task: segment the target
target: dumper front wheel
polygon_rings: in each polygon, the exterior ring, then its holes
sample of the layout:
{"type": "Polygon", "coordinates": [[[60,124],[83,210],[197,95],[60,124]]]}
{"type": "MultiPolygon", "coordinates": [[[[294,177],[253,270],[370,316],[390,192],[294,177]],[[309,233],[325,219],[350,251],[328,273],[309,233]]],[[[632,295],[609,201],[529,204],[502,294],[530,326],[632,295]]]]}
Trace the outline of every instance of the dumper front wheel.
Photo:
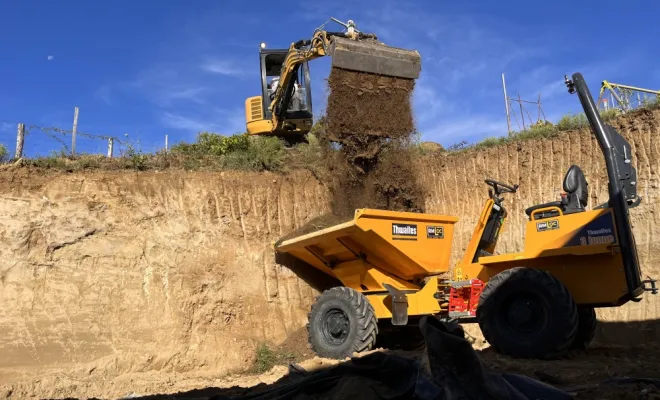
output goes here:
{"type": "Polygon", "coordinates": [[[564,354],[572,344],[577,333],[578,321],[577,307],[572,297],[564,285],[549,273],[535,269],[518,267],[501,272],[490,279],[481,295],[477,312],[477,318],[484,337],[496,351],[515,357],[526,358],[551,358],[564,354]]]}
{"type": "Polygon", "coordinates": [[[307,327],[309,340],[312,350],[321,357],[339,359],[350,357],[353,353],[366,351],[372,349],[378,333],[377,320],[372,306],[364,295],[352,289],[344,287],[336,287],[323,292],[312,306],[307,327]]]}

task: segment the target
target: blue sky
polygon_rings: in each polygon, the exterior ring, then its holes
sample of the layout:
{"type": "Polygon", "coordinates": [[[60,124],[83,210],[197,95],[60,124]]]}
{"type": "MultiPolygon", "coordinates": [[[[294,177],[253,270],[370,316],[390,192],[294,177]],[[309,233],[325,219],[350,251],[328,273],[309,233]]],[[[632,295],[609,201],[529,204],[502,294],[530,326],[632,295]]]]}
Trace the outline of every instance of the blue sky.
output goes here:
{"type": "MultiPolygon", "coordinates": [[[[70,129],[75,105],[80,107],[79,131],[139,140],[141,148],[149,152],[163,146],[165,133],[172,143],[192,141],[200,130],[229,134],[244,131],[244,100],[259,93],[258,45],[263,40],[270,48],[287,47],[292,42],[309,36],[331,16],[345,21],[352,18],[362,31],[376,33],[383,42],[392,46],[418,49],[422,56],[422,74],[415,89],[414,108],[418,128],[424,140],[436,141],[446,146],[463,140],[474,141],[487,136],[507,134],[500,73],[506,73],[508,94],[535,101],[540,92],[547,118],[554,121],[567,112],[579,112],[578,99],[566,93],[562,75],[580,71],[585,75],[595,96],[602,79],[643,87],[660,88],[657,43],[659,29],[660,2],[654,1],[562,1],[544,2],[514,1],[423,1],[301,2],[294,6],[273,7],[271,2],[118,0],[110,2],[73,0],[45,1],[22,0],[1,2],[0,49],[0,142],[13,149],[17,122],[70,129]]],[[[315,114],[322,112],[325,105],[325,79],[329,72],[329,59],[318,59],[311,63],[315,114]]],[[[28,156],[60,149],[59,144],[34,128],[26,139],[28,156]]],[[[78,151],[103,152],[106,145],[100,140],[79,139],[78,151]]],[[[528,107],[533,117],[537,109],[528,107]]]]}

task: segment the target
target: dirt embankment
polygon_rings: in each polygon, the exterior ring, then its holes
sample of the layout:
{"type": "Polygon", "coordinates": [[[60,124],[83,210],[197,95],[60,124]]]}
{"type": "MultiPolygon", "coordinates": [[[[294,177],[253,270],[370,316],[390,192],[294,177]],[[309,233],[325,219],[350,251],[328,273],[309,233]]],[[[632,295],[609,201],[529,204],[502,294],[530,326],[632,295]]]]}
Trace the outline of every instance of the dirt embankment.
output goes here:
{"type": "Polygon", "coordinates": [[[269,244],[282,234],[295,229],[329,209],[328,196],[321,185],[305,172],[286,177],[271,174],[155,172],[144,173],[104,172],[81,174],[51,173],[20,168],[0,170],[0,304],[0,384],[17,399],[27,396],[118,396],[130,393],[130,381],[166,380],[221,375],[250,368],[260,341],[278,344],[305,325],[307,313],[316,292],[289,270],[277,265],[269,244]],[[15,386],[18,381],[28,381],[24,386],[15,386]]]}

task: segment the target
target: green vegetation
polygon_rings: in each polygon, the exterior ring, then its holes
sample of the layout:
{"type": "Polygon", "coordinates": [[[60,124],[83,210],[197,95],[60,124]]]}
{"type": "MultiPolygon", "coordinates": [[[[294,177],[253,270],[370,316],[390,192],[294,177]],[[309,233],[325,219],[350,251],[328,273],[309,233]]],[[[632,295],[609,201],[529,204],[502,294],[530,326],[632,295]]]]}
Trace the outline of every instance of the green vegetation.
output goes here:
{"type": "Polygon", "coordinates": [[[213,165],[230,169],[261,171],[274,171],[280,169],[285,159],[285,148],[283,140],[273,137],[250,137],[247,133],[228,136],[205,132],[199,134],[196,142],[191,144],[183,143],[173,146],[171,153],[175,157],[183,160],[186,169],[197,169],[203,167],[208,160],[213,165]]]}
{"type": "Polygon", "coordinates": [[[256,356],[253,364],[251,370],[254,373],[261,374],[269,371],[276,365],[289,364],[295,361],[295,355],[291,353],[278,351],[272,349],[265,343],[261,343],[256,350],[256,356]]]}
{"type": "Polygon", "coordinates": [[[2,144],[0,144],[0,162],[4,162],[7,161],[9,152],[8,151],[6,147],[2,144]]]}
{"type": "MultiPolygon", "coordinates": [[[[173,169],[198,170],[220,170],[273,171],[284,172],[297,169],[307,169],[319,179],[328,171],[333,150],[339,149],[337,145],[330,145],[324,137],[324,117],[320,116],[307,137],[307,143],[302,143],[290,148],[286,147],[284,141],[274,137],[255,137],[244,133],[228,136],[207,132],[201,132],[193,143],[181,143],[174,145],[169,152],[144,153],[129,143],[123,143],[119,157],[111,158],[96,154],[82,154],[72,157],[64,149],[44,157],[22,159],[25,165],[71,172],[75,171],[100,169],[107,170],[132,170],[137,171],[173,169]]],[[[566,131],[582,129],[589,125],[584,113],[563,116],[555,125],[545,120],[533,125],[522,131],[501,137],[489,137],[477,143],[460,142],[448,147],[446,151],[452,153],[476,149],[484,149],[499,145],[531,139],[551,138],[566,131]]],[[[419,157],[445,151],[441,146],[435,143],[421,141],[421,135],[417,131],[407,142],[402,144],[419,157]]],[[[620,111],[612,109],[601,112],[602,118],[607,122],[621,115],[620,111]]],[[[650,99],[639,109],[629,112],[634,113],[641,109],[660,108],[660,99],[650,99]]],[[[11,158],[5,146],[0,143],[0,162],[5,162],[11,158]]]]}
{"type": "Polygon", "coordinates": [[[81,154],[72,157],[63,152],[53,152],[48,156],[24,160],[27,165],[43,168],[62,170],[70,172],[74,171],[94,169],[117,170],[127,169],[136,171],[159,170],[170,168],[179,168],[190,170],[213,169],[227,169],[257,171],[280,171],[286,161],[287,153],[283,141],[273,137],[251,137],[246,134],[239,134],[228,136],[213,133],[203,132],[198,135],[196,142],[192,143],[181,143],[173,146],[170,152],[161,151],[149,154],[137,149],[131,144],[126,144],[119,157],[109,158],[101,155],[81,154]]]}
{"type": "MultiPolygon", "coordinates": [[[[531,139],[552,138],[563,132],[585,128],[589,126],[585,113],[564,115],[555,125],[548,121],[542,121],[529,127],[523,131],[515,132],[508,136],[496,137],[488,137],[478,143],[470,144],[465,141],[449,146],[447,150],[450,152],[459,152],[474,149],[483,149],[505,144],[518,142],[531,139]]],[[[618,109],[600,110],[601,118],[606,122],[612,121],[623,113],[618,109]]],[[[652,108],[660,107],[660,99],[656,99],[637,109],[652,108]]]]}

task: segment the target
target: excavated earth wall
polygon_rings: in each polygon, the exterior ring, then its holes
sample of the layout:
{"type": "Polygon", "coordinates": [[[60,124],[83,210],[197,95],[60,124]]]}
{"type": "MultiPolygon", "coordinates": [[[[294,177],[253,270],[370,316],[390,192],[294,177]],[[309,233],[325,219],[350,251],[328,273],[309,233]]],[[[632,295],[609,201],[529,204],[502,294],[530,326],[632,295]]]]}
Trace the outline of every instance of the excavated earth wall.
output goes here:
{"type": "Polygon", "coordinates": [[[328,210],[328,196],[312,176],[301,172],[287,178],[271,174],[227,173],[184,173],[180,172],[53,174],[39,175],[24,169],[0,171],[0,317],[0,385],[43,376],[54,371],[60,376],[35,385],[44,389],[70,377],[88,395],[107,396],[109,381],[124,374],[148,374],[154,371],[219,375],[248,368],[253,358],[259,341],[281,342],[304,325],[315,292],[291,271],[277,266],[269,245],[276,238],[328,210]],[[92,387],[83,385],[82,381],[98,383],[92,387]]]}
{"type": "MultiPolygon", "coordinates": [[[[270,173],[220,172],[136,172],[38,173],[28,168],[0,169],[0,384],[6,397],[21,398],[29,394],[107,396],[126,394],[141,381],[141,388],[158,392],[174,380],[244,371],[252,362],[258,343],[265,341],[277,344],[304,328],[310,305],[318,291],[276,261],[270,247],[271,242],[331,210],[330,192],[309,173],[298,172],[285,176],[270,173]]],[[[521,250],[524,236],[524,207],[557,199],[564,173],[573,162],[582,167],[588,180],[590,207],[607,199],[605,167],[598,146],[587,131],[577,131],[551,139],[533,140],[459,154],[438,154],[418,161],[418,178],[426,193],[425,211],[460,216],[451,256],[454,263],[465,248],[488,190],[483,180],[488,177],[521,186],[517,194],[506,199],[510,217],[497,250],[501,253],[521,250]]],[[[644,197],[642,204],[631,212],[644,274],[660,278],[658,214],[660,210],[660,109],[623,117],[614,124],[630,141],[639,177],[639,194],[644,197]]],[[[637,344],[659,340],[660,296],[646,295],[643,301],[615,309],[598,310],[603,323],[598,340],[621,344],[637,344]]]]}

